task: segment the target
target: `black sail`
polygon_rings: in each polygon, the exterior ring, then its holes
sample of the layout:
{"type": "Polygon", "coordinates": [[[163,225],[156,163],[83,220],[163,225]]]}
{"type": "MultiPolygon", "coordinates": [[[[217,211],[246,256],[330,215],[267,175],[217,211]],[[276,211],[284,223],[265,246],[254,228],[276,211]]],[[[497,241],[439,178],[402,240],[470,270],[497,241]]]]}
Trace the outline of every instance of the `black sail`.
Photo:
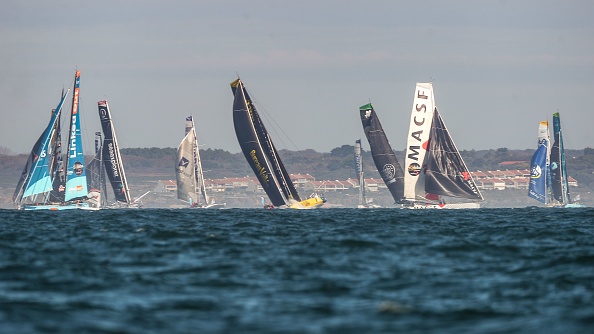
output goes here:
{"type": "Polygon", "coordinates": [[[288,200],[292,199],[297,201],[301,201],[296,189],[291,180],[289,175],[280,159],[264,125],[241,80],[238,79],[230,84],[234,95],[233,112],[233,116],[235,131],[241,148],[248,163],[254,172],[267,195],[274,206],[279,206],[286,205],[288,200]]]}
{"type": "Polygon", "coordinates": [[[116,201],[126,203],[132,203],[125,177],[118,146],[115,137],[115,132],[112,123],[111,115],[106,101],[98,101],[98,108],[100,120],[104,136],[102,152],[103,163],[107,177],[109,180],[113,189],[116,201]]]}
{"type": "Polygon", "coordinates": [[[448,131],[437,109],[435,109],[432,126],[430,134],[429,149],[427,160],[427,166],[425,172],[425,189],[427,193],[446,196],[471,199],[482,200],[482,197],[465,164],[448,131]]]}
{"type": "Polygon", "coordinates": [[[371,151],[374,162],[384,182],[388,188],[396,203],[401,203],[404,196],[404,176],[403,171],[394,153],[384,132],[381,124],[371,104],[367,104],[360,107],[360,115],[364,131],[370,146],[371,151]]]}

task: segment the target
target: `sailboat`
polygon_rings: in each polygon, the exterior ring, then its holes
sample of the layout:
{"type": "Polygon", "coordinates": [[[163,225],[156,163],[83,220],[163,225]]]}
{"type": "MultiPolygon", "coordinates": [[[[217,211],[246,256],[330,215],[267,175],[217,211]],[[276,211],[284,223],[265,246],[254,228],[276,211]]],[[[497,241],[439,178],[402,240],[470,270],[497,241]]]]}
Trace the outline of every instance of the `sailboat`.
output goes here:
{"type": "Polygon", "coordinates": [[[362,125],[370,146],[372,157],[376,167],[396,203],[402,203],[404,191],[404,175],[401,167],[393,151],[387,138],[377,115],[371,103],[369,103],[359,108],[362,125]]]}
{"type": "Polygon", "coordinates": [[[177,198],[188,203],[192,208],[222,208],[227,205],[224,203],[215,203],[214,198],[209,198],[206,192],[206,188],[201,161],[193,116],[186,117],[185,137],[181,142],[177,150],[177,164],[176,169],[177,191],[177,198]]]}
{"type": "Polygon", "coordinates": [[[105,172],[113,190],[115,202],[108,206],[112,208],[138,208],[142,206],[141,198],[145,196],[148,192],[135,199],[132,198],[126,177],[114,126],[110,110],[106,100],[98,101],[98,111],[103,133],[103,141],[101,145],[101,161],[105,172]]]}
{"type": "Polygon", "coordinates": [[[354,149],[354,153],[355,167],[359,188],[359,202],[356,208],[380,208],[380,206],[375,204],[370,200],[367,199],[366,194],[366,188],[363,167],[361,141],[359,138],[355,143],[354,149]]]}
{"type": "Polygon", "coordinates": [[[80,71],[76,70],[74,82],[72,106],[70,118],[70,127],[68,133],[68,147],[66,157],[66,173],[64,173],[62,162],[60,123],[60,118],[65,100],[70,90],[62,94],[60,102],[52,114],[49,124],[33,147],[15,191],[13,199],[18,209],[27,210],[56,210],[79,209],[93,209],[88,202],[88,193],[80,123],[79,95],[80,91],[80,71]]]}
{"type": "Polygon", "coordinates": [[[233,118],[236,135],[243,153],[265,192],[272,203],[264,203],[264,207],[269,208],[273,207],[297,209],[312,209],[321,207],[327,200],[317,193],[311,194],[308,199],[301,200],[296,188],[290,178],[251,99],[242,81],[238,78],[230,84],[234,95],[233,112],[233,118]]]}
{"type": "Polygon", "coordinates": [[[95,155],[87,165],[87,185],[89,193],[89,202],[91,206],[99,208],[104,208],[108,206],[106,198],[107,191],[105,179],[106,179],[103,162],[102,149],[102,145],[103,141],[101,132],[95,132],[95,155]]]}
{"type": "Polygon", "coordinates": [[[476,202],[454,203],[445,203],[444,196],[474,200],[484,200],[459,152],[442,118],[435,105],[432,83],[417,83],[414,98],[407,141],[405,160],[406,172],[404,176],[404,197],[406,202],[405,207],[419,209],[460,209],[479,208],[480,204],[476,202]]]}
{"type": "Polygon", "coordinates": [[[529,189],[528,196],[537,200],[549,207],[562,207],[567,208],[586,207],[583,205],[571,200],[567,178],[566,165],[561,125],[559,113],[557,112],[553,114],[553,126],[554,142],[551,148],[549,132],[549,125],[547,121],[540,121],[538,133],[538,147],[531,160],[529,189]]]}

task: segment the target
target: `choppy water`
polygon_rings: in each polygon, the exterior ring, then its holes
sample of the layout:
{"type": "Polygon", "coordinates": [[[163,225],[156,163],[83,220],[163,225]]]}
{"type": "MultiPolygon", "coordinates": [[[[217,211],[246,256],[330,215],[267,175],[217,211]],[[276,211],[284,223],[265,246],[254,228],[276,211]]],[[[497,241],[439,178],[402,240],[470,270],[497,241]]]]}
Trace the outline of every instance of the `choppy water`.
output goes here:
{"type": "Polygon", "coordinates": [[[277,210],[107,210],[96,212],[21,212],[0,209],[0,332],[5,333],[592,333],[594,329],[594,209],[495,209],[435,211],[333,209],[309,211],[277,210]]]}

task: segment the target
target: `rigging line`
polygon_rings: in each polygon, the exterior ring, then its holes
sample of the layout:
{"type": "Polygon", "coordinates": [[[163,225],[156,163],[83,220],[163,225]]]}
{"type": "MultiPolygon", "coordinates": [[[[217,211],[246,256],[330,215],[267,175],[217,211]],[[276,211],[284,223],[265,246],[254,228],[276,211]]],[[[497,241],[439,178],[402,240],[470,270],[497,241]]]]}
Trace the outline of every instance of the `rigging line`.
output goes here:
{"type": "Polygon", "coordinates": [[[261,108],[257,108],[257,109],[261,109],[264,113],[268,121],[269,119],[273,124],[272,131],[277,135],[274,139],[274,141],[279,140],[283,145],[286,149],[288,147],[285,142],[284,143],[283,137],[287,139],[294,148],[298,151],[300,151],[299,147],[294,143],[291,139],[283,130],[280,126],[270,114],[267,110],[262,103],[260,103],[255,97],[250,94],[252,101],[256,103],[261,108]],[[281,132],[283,136],[281,136],[278,132],[277,130],[278,128],[281,132]]]}

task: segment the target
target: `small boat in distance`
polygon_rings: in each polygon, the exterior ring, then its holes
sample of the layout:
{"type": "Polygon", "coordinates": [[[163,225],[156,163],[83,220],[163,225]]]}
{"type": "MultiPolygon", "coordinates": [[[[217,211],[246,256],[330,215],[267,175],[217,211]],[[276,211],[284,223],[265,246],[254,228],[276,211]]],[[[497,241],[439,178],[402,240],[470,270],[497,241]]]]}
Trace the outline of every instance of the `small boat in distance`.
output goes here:
{"type": "Polygon", "coordinates": [[[418,209],[467,209],[480,207],[479,202],[445,203],[443,196],[467,199],[478,201],[483,200],[482,196],[459,152],[442,118],[435,105],[432,83],[417,83],[414,98],[407,141],[405,160],[406,171],[404,177],[404,192],[405,202],[404,207],[418,209]]]}
{"type": "Polygon", "coordinates": [[[196,208],[224,208],[227,203],[215,203],[214,198],[208,196],[206,192],[206,188],[201,161],[193,116],[186,117],[185,136],[179,145],[177,151],[176,179],[177,181],[177,198],[189,204],[189,207],[196,208]]]}
{"type": "Polygon", "coordinates": [[[554,142],[551,148],[549,125],[547,121],[540,122],[538,133],[538,147],[531,160],[528,196],[537,200],[543,203],[548,207],[573,208],[586,207],[584,205],[572,200],[570,195],[567,177],[566,164],[561,125],[559,112],[553,113],[553,126],[554,142]]]}
{"type": "Polygon", "coordinates": [[[66,157],[66,173],[64,173],[62,150],[60,119],[63,105],[70,90],[63,94],[57,107],[52,113],[50,122],[33,147],[14,193],[13,200],[19,210],[54,210],[85,209],[90,210],[97,209],[89,206],[85,162],[82,141],[79,101],[80,85],[80,71],[76,70],[74,81],[72,105],[70,117],[70,127],[68,133],[68,145],[66,157]]]}
{"type": "MultiPolygon", "coordinates": [[[[321,207],[327,200],[317,193],[311,194],[309,198],[301,200],[296,188],[290,178],[254,105],[242,81],[238,78],[230,84],[234,96],[233,111],[233,118],[236,135],[242,151],[246,159],[274,207],[297,209],[313,209],[321,207]]],[[[264,204],[267,209],[271,205],[264,204]]]]}
{"type": "Polygon", "coordinates": [[[366,188],[363,167],[361,141],[359,138],[355,143],[354,150],[355,169],[358,182],[359,192],[359,199],[358,203],[357,208],[380,208],[380,206],[375,204],[370,200],[367,199],[366,194],[366,188]]]}

